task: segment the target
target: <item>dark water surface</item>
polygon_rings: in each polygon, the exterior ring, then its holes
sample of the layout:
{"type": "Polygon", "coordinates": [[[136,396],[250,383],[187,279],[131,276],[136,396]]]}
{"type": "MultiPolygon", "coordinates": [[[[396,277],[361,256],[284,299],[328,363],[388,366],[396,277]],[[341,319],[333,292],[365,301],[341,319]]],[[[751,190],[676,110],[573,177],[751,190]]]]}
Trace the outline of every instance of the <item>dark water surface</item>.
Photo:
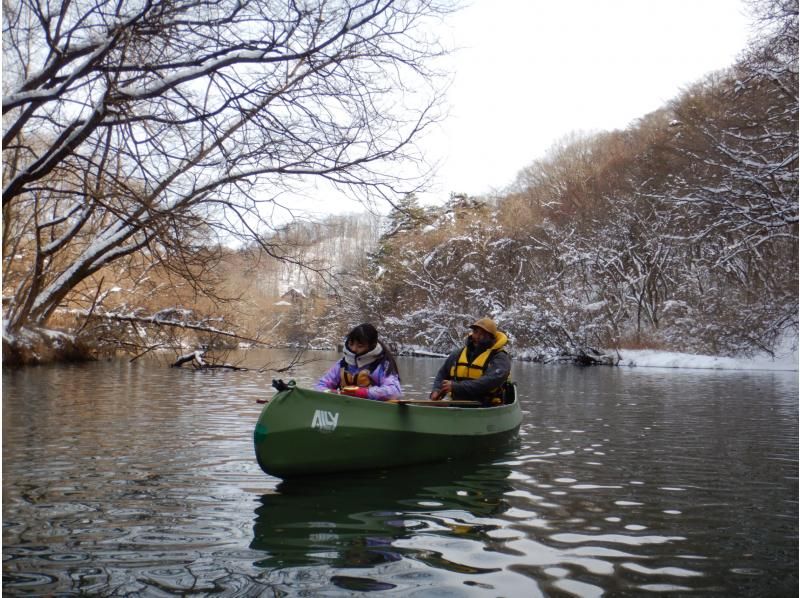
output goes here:
{"type": "MultiPolygon", "coordinates": [[[[3,370],[3,593],[7,595],[167,596],[174,595],[264,596],[658,596],[797,596],[798,582],[798,373],[595,368],[514,364],[525,416],[518,443],[500,461],[452,463],[285,482],[261,473],[254,458],[251,434],[261,408],[255,399],[272,394],[270,373],[172,370],[159,363],[120,362],[3,370]]],[[[411,398],[422,398],[440,362],[433,359],[400,359],[404,385],[411,398]]],[[[313,361],[284,376],[307,385],[328,367],[336,355],[316,352],[313,361]]],[[[280,353],[249,355],[251,364],[281,363],[280,353]]]]}

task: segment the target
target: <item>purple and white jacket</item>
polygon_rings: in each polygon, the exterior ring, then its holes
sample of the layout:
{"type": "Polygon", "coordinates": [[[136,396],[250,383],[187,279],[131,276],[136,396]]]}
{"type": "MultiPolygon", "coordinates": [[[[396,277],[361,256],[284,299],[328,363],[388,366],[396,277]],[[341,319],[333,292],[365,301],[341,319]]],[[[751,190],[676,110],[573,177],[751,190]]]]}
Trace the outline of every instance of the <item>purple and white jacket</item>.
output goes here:
{"type": "Polygon", "coordinates": [[[315,390],[338,390],[342,386],[341,371],[343,366],[348,373],[355,375],[360,371],[367,369],[376,362],[380,362],[369,373],[370,380],[372,385],[367,387],[368,399],[382,401],[402,397],[402,391],[398,374],[386,374],[390,362],[385,360],[382,348],[379,343],[372,351],[358,357],[345,346],[343,359],[335,363],[315,385],[315,390]]]}

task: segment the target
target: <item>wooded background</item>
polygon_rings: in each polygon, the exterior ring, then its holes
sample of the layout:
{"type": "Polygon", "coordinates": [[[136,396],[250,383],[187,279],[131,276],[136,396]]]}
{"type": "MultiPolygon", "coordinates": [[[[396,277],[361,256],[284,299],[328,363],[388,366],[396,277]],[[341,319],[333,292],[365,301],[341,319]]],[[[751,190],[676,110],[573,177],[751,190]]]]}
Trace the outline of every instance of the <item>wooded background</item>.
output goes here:
{"type": "Polygon", "coordinates": [[[796,338],[798,322],[798,1],[754,0],[750,6],[762,34],[734,65],[693,84],[666,105],[623,130],[587,135],[569,134],[519,173],[507,190],[489,198],[452,194],[444,206],[422,207],[414,196],[427,174],[412,141],[439,116],[440,80],[428,64],[444,50],[422,34],[425,19],[444,15],[451,7],[431,1],[282,3],[224,0],[191,4],[146,2],[44,5],[23,0],[4,3],[3,284],[4,346],[33,328],[56,328],[77,336],[97,351],[124,349],[135,352],[197,344],[228,345],[242,341],[333,347],[353,324],[372,320],[391,343],[443,351],[460,342],[471,319],[488,314],[508,333],[518,353],[536,356],[598,348],[654,348],[728,355],[770,351],[787,332],[796,338]],[[388,218],[342,214],[317,222],[277,223],[274,210],[311,176],[349,190],[368,205],[387,200],[393,206],[388,218]],[[418,165],[419,177],[409,181],[391,175],[401,161],[418,165]],[[405,91],[402,106],[385,90],[405,91]]]}

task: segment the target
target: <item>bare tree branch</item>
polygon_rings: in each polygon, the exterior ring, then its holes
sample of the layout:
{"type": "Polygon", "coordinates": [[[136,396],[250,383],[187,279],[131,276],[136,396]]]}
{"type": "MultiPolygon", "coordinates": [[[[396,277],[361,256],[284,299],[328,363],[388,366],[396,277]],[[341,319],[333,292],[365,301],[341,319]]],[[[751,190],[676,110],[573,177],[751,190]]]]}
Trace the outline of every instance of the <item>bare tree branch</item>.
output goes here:
{"type": "Polygon", "coordinates": [[[428,172],[413,142],[440,114],[441,89],[430,61],[444,52],[426,33],[426,23],[451,11],[449,0],[314,0],[300,4],[269,0],[199,0],[195,2],[65,2],[56,7],[33,0],[17,0],[4,10],[3,189],[4,227],[12,227],[31,251],[26,254],[3,252],[4,266],[16,288],[8,326],[12,331],[26,325],[44,325],[82,282],[132,254],[154,259],[186,276],[199,294],[214,292],[204,280],[200,249],[208,240],[256,242],[278,259],[293,259],[266,241],[273,227],[268,209],[281,194],[291,195],[311,178],[319,178],[368,202],[371,197],[393,199],[422,185],[428,172]]]}

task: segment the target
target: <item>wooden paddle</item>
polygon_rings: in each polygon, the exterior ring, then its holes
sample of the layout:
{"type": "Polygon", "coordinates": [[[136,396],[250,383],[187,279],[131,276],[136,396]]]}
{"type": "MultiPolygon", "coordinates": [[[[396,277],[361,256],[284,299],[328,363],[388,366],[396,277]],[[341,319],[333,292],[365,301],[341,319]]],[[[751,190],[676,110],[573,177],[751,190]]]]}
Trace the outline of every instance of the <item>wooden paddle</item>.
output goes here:
{"type": "Polygon", "coordinates": [[[402,405],[417,405],[441,407],[446,407],[450,406],[455,407],[464,407],[481,406],[480,401],[460,400],[452,400],[448,401],[438,400],[439,401],[428,400],[395,399],[395,400],[388,401],[402,405]]]}

